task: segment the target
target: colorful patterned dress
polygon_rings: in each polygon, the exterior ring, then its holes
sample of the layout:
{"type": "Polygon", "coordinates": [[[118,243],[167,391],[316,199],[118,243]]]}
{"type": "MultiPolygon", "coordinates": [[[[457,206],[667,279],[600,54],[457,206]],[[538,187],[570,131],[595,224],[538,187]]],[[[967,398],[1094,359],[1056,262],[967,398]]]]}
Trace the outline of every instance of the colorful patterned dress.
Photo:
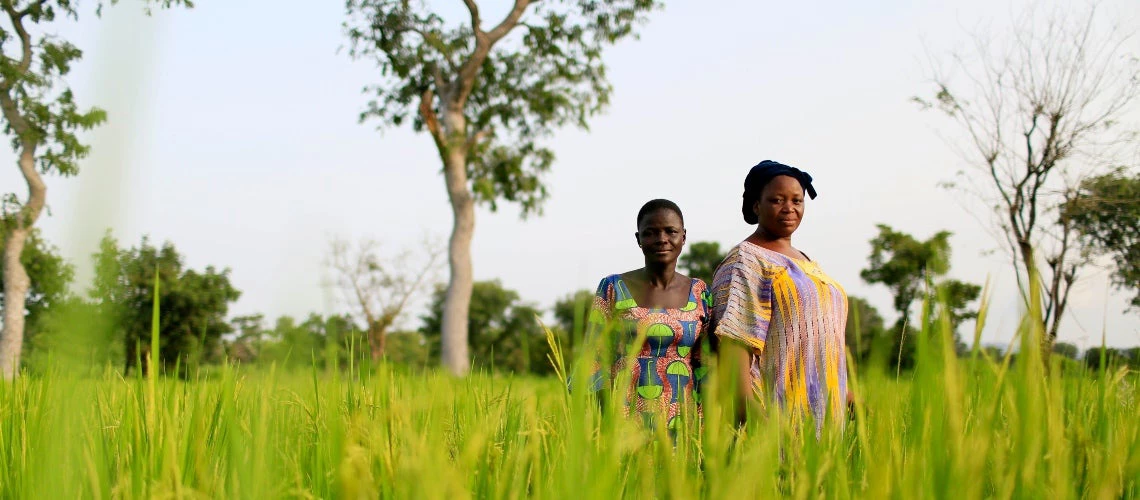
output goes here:
{"type": "MultiPolygon", "coordinates": [[[[697,402],[692,398],[705,369],[700,366],[700,350],[698,342],[706,334],[709,317],[709,307],[706,283],[698,279],[692,279],[687,304],[681,308],[647,308],[638,305],[620,275],[611,275],[600,281],[589,318],[587,338],[593,339],[602,334],[608,342],[608,349],[616,355],[611,364],[610,376],[614,377],[629,366],[632,373],[626,407],[627,415],[631,405],[648,420],[655,420],[656,415],[664,415],[668,428],[674,428],[675,420],[687,402],[697,402]],[[624,356],[629,346],[639,335],[645,335],[645,341],[635,358],[631,360],[624,356]]],[[[601,362],[595,365],[594,389],[599,390],[605,385],[601,362]]]]}
{"type": "Polygon", "coordinates": [[[731,250],[715,273],[713,289],[713,325],[710,330],[722,339],[731,339],[748,347],[753,354],[751,370],[754,388],[762,400],[774,400],[783,408],[802,415],[809,413],[814,419],[818,430],[828,418],[842,423],[846,408],[847,381],[845,347],[847,300],[844,290],[837,282],[825,274],[814,261],[793,258],[746,241],[731,250]]]}

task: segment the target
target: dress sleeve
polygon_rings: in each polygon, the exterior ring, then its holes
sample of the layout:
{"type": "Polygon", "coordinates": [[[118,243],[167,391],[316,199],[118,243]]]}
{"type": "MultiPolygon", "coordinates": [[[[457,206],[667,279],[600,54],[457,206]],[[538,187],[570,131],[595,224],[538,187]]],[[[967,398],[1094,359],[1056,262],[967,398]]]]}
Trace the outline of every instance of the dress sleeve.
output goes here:
{"type": "Polygon", "coordinates": [[[764,349],[772,312],[772,283],[762,275],[760,269],[750,269],[744,262],[738,261],[718,267],[714,280],[714,288],[712,294],[712,333],[720,339],[730,339],[744,345],[755,355],[761,355],[764,349]]]}

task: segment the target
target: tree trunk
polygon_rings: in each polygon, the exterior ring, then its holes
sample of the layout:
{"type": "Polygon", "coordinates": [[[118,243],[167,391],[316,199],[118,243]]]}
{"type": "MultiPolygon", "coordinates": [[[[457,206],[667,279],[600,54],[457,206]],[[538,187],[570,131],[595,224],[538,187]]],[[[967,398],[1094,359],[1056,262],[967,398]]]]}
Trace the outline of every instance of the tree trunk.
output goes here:
{"type": "Polygon", "coordinates": [[[34,223],[38,218],[46,202],[46,186],[35,167],[35,151],[38,144],[34,141],[24,141],[18,163],[27,184],[29,192],[28,199],[20,211],[15,214],[11,231],[4,241],[3,262],[4,283],[3,328],[0,334],[0,379],[13,380],[19,371],[24,336],[26,299],[30,286],[30,281],[26,271],[21,262],[21,256],[28,236],[34,223]]]}
{"type": "Polygon", "coordinates": [[[386,328],[377,321],[370,321],[368,327],[368,338],[370,349],[370,353],[372,361],[378,361],[384,357],[386,349],[386,328]]]}
{"type": "Polygon", "coordinates": [[[454,218],[453,228],[449,242],[449,282],[444,301],[441,334],[441,360],[443,365],[456,375],[465,375],[469,370],[470,362],[468,352],[468,316],[473,287],[473,275],[471,249],[475,218],[473,197],[467,185],[466,158],[466,147],[451,147],[444,157],[445,179],[454,218]]]}
{"type": "Polygon", "coordinates": [[[0,338],[0,375],[5,381],[14,379],[19,370],[25,323],[25,302],[30,285],[30,281],[26,271],[21,262],[21,256],[29,231],[25,228],[19,228],[10,232],[4,240],[3,262],[4,282],[4,315],[3,332],[0,338]]]}

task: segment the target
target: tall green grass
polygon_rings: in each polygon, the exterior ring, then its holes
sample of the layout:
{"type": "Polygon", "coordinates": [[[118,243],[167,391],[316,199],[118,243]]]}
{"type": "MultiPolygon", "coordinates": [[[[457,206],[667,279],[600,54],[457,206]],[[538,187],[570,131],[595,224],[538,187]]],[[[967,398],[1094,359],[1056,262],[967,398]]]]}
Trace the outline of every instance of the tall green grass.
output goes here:
{"type": "Polygon", "coordinates": [[[1041,332],[1031,310],[1017,332],[1020,356],[993,360],[978,351],[961,360],[955,353],[950,327],[930,302],[924,304],[916,370],[896,377],[893,370],[869,370],[850,381],[858,397],[854,417],[842,428],[827,425],[819,436],[777,414],[755,415],[744,428],[736,428],[718,399],[706,396],[703,423],[694,422],[673,437],[620,416],[620,400],[600,405],[586,391],[566,391],[566,377],[587,375],[554,347],[558,378],[544,379],[477,374],[461,380],[439,373],[408,373],[384,364],[303,373],[229,367],[189,380],[153,375],[125,378],[110,369],[96,378],[61,369],[0,386],[0,496],[7,498],[390,498],[560,498],[752,498],[776,495],[803,498],[1140,498],[1140,393],[1136,375],[1123,370],[1063,373],[1056,361],[1042,360],[1039,347],[1041,332]]]}

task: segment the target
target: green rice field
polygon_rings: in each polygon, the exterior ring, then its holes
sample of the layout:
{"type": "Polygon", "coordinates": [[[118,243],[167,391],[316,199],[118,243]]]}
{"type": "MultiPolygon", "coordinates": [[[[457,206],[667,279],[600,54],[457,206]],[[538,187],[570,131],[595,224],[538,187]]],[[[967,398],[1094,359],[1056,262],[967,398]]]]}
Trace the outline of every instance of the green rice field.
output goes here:
{"type": "MultiPolygon", "coordinates": [[[[567,368],[583,364],[557,362],[560,376],[545,379],[475,374],[462,379],[439,373],[414,373],[383,365],[297,373],[226,366],[185,379],[150,375],[125,378],[109,367],[101,377],[61,371],[20,377],[13,385],[0,385],[0,496],[7,498],[758,498],[1140,498],[1140,391],[1136,376],[1123,369],[1088,370],[1041,362],[1035,329],[1023,325],[1017,337],[1023,354],[1016,359],[991,359],[979,350],[961,358],[952,352],[948,326],[926,321],[915,371],[865,373],[852,381],[857,400],[855,414],[842,429],[831,424],[818,436],[777,413],[756,415],[738,429],[717,397],[705,397],[703,419],[677,431],[675,438],[621,416],[620,401],[599,406],[591,394],[566,391],[567,368]]],[[[709,394],[718,394],[714,377],[709,394]]]]}

